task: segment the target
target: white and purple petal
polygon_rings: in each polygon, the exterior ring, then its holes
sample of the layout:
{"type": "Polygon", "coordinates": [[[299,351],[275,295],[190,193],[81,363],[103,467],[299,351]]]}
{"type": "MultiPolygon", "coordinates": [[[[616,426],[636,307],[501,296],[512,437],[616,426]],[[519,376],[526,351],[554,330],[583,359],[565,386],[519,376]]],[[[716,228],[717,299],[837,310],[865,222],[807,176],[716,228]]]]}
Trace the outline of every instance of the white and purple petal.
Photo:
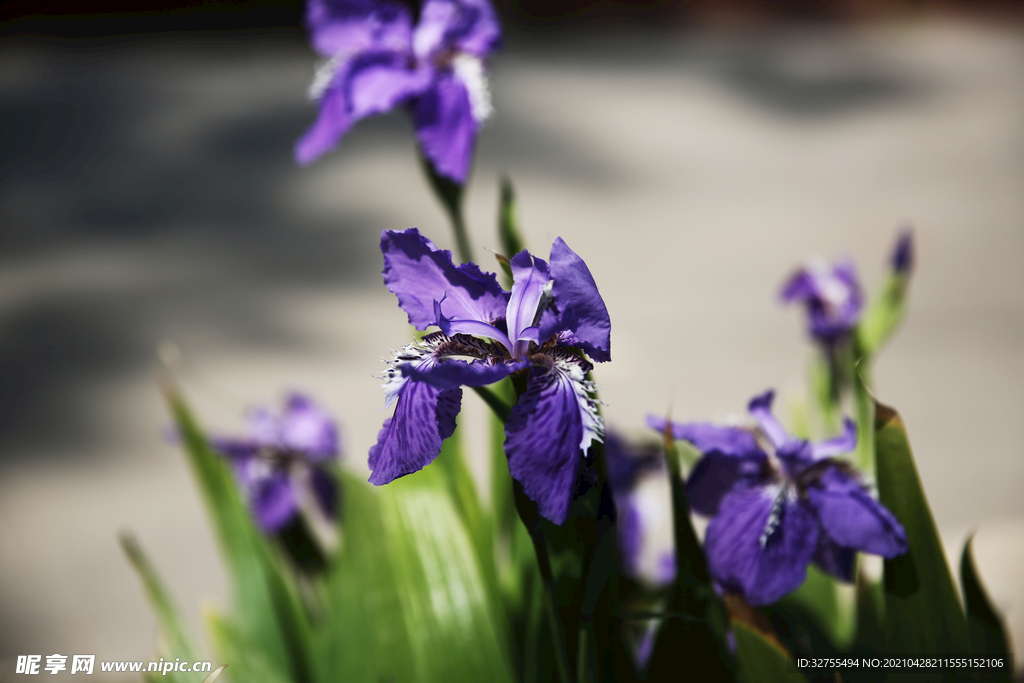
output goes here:
{"type": "Polygon", "coordinates": [[[550,256],[549,269],[553,281],[552,292],[554,305],[557,310],[549,309],[542,315],[540,337],[546,339],[563,332],[570,333],[574,345],[578,346],[597,362],[610,361],[610,319],[606,307],[591,273],[583,260],[558,237],[553,243],[550,256]]]}
{"type": "Polygon", "coordinates": [[[838,467],[831,466],[824,469],[816,479],[806,489],[807,499],[816,511],[822,527],[839,545],[890,558],[903,554],[908,548],[905,530],[892,513],[872,497],[863,485],[838,467]]]}
{"type": "Polygon", "coordinates": [[[799,587],[806,578],[806,568],[811,561],[817,547],[820,530],[812,510],[784,485],[773,486],[737,487],[721,501],[718,514],[709,523],[705,543],[709,568],[716,581],[727,590],[740,592],[752,606],[769,605],[799,587]]]}
{"type": "Polygon", "coordinates": [[[388,289],[397,296],[401,307],[408,315],[410,324],[421,330],[438,322],[433,303],[443,301],[445,314],[454,319],[491,322],[504,318],[508,295],[498,283],[494,274],[482,272],[474,263],[468,263],[457,267],[453,264],[451,252],[439,249],[415,228],[402,231],[384,231],[380,239],[385,266],[383,276],[388,289]]]}
{"type": "Polygon", "coordinates": [[[567,518],[573,495],[577,474],[582,457],[594,440],[601,440],[603,436],[603,423],[589,394],[594,387],[585,377],[584,369],[571,360],[556,357],[552,368],[535,367],[531,372],[526,390],[512,410],[505,429],[506,437],[505,448],[512,477],[521,483],[527,496],[537,504],[540,514],[556,524],[563,524],[567,518]]]}
{"type": "Polygon", "coordinates": [[[372,471],[369,481],[376,485],[386,484],[398,478],[420,470],[435,459],[440,452],[443,440],[452,435],[456,425],[456,416],[461,408],[462,389],[440,390],[423,382],[406,379],[402,383],[393,417],[387,419],[379,433],[377,443],[370,449],[368,465],[372,471]]]}

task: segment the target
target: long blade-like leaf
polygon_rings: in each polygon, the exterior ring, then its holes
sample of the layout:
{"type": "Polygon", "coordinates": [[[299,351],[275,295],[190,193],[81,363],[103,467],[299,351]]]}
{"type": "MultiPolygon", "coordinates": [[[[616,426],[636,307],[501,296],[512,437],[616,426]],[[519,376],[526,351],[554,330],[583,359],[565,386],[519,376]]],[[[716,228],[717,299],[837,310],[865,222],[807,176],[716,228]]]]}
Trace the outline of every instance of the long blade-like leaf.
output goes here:
{"type": "MultiPolygon", "coordinates": [[[[1002,620],[992,605],[981,582],[973,558],[973,535],[965,544],[961,558],[961,579],[970,635],[971,654],[976,655],[1006,655],[1009,651],[1005,630],[1002,620]]],[[[984,681],[1011,681],[1011,672],[1009,667],[985,671],[984,681]]]]}

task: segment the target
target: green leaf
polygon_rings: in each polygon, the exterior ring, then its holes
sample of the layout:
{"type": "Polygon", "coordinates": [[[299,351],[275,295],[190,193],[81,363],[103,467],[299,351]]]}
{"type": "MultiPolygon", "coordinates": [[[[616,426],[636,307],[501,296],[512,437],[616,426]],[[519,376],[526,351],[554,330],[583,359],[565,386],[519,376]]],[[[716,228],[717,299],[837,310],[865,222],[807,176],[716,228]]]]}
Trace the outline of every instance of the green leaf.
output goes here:
{"type": "Polygon", "coordinates": [[[918,475],[902,420],[895,410],[875,402],[875,437],[879,499],[905,527],[910,550],[904,555],[885,561],[886,629],[891,653],[951,655],[966,652],[969,644],[967,624],[931,511],[918,475]]]}
{"type": "MultiPolygon", "coordinates": [[[[180,615],[174,605],[159,576],[134,536],[127,532],[120,535],[119,540],[124,551],[142,581],[148,599],[156,615],[163,641],[162,650],[167,659],[179,658],[193,662],[199,660],[198,652],[180,615]]],[[[168,672],[172,680],[180,680],[183,676],[178,672],[168,672]]]]}
{"type": "Polygon", "coordinates": [[[734,622],[732,629],[736,639],[738,671],[737,680],[746,683],[773,683],[777,682],[792,683],[806,683],[806,678],[795,668],[795,664],[788,655],[753,629],[744,624],[734,622]]]}
{"type": "Polygon", "coordinates": [[[346,521],[342,549],[327,583],[331,615],[316,648],[321,681],[399,681],[512,681],[501,608],[487,582],[466,527],[447,491],[441,468],[429,468],[375,490],[351,475],[343,475],[343,516],[346,521]]]}
{"type": "MultiPolygon", "coordinates": [[[[1002,620],[992,605],[981,582],[973,558],[973,535],[965,544],[961,557],[961,579],[970,635],[971,654],[976,656],[1009,654],[1009,649],[1005,630],[1002,620]]],[[[986,671],[990,675],[983,680],[991,681],[1011,681],[1011,670],[1007,667],[986,671]]]]}

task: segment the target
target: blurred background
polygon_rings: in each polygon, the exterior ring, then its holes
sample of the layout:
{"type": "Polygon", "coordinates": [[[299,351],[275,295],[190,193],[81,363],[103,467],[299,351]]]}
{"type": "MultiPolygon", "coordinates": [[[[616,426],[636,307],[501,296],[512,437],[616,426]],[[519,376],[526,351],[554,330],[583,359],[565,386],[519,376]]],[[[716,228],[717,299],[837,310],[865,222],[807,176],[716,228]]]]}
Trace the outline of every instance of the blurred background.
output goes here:
{"type": "MultiPolygon", "coordinates": [[[[1019,2],[855,0],[596,2],[589,0],[506,0],[499,5],[507,38],[490,71],[496,114],[481,136],[467,210],[479,261],[492,270],[499,176],[514,178],[526,238],[541,255],[559,234],[588,262],[613,317],[613,362],[596,370],[610,425],[640,436],[645,413],[670,411],[679,419],[719,419],[741,414],[749,397],[773,385],[791,399],[800,395],[811,350],[800,311],[781,308],[777,294],[785,277],[810,256],[853,256],[868,291],[880,284],[898,227],[913,224],[919,249],[908,320],[876,364],[877,396],[903,413],[934,512],[953,561],[972,530],[982,576],[1009,623],[1019,653],[1024,645],[1024,496],[1024,58],[1024,13],[1019,2]]],[[[382,419],[379,358],[408,339],[406,319],[380,281],[379,232],[416,226],[442,246],[452,245],[445,219],[420,178],[411,127],[402,112],[360,123],[336,152],[306,170],[292,164],[291,146],[316,114],[304,95],[316,62],[303,32],[301,1],[216,2],[99,0],[89,2],[6,0],[0,13],[0,680],[12,679],[17,654],[96,654],[98,660],[149,659],[156,648],[156,626],[115,537],[120,530],[135,531],[198,631],[202,605],[224,606],[226,586],[184,458],[164,440],[168,420],[156,383],[158,349],[176,357],[184,390],[206,425],[222,432],[238,431],[246,407],[278,403],[285,389],[303,389],[334,411],[344,427],[346,464],[361,472],[382,419]]],[[[483,442],[479,399],[467,392],[464,413],[471,437],[483,442]]]]}

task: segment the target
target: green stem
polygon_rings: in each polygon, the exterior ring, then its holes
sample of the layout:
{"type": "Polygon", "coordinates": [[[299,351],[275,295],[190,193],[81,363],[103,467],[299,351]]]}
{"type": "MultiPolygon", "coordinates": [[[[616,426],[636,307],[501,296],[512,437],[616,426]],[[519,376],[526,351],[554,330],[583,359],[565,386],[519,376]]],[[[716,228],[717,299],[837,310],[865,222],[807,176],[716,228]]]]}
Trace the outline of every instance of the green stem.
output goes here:
{"type": "Polygon", "coordinates": [[[507,404],[492,391],[485,387],[473,387],[474,390],[481,398],[492,410],[499,419],[504,423],[508,420],[511,409],[507,404]]]}
{"type": "Polygon", "coordinates": [[[562,628],[557,606],[557,602],[546,541],[541,533],[535,535],[532,530],[530,534],[533,540],[541,576],[545,589],[543,594],[545,610],[551,633],[556,665],[560,683],[572,683],[564,640],[562,638],[562,628]]]}
{"type": "Polygon", "coordinates": [[[465,222],[460,205],[455,209],[449,212],[455,237],[460,260],[464,263],[473,261],[472,249],[469,241],[465,222]]]}

